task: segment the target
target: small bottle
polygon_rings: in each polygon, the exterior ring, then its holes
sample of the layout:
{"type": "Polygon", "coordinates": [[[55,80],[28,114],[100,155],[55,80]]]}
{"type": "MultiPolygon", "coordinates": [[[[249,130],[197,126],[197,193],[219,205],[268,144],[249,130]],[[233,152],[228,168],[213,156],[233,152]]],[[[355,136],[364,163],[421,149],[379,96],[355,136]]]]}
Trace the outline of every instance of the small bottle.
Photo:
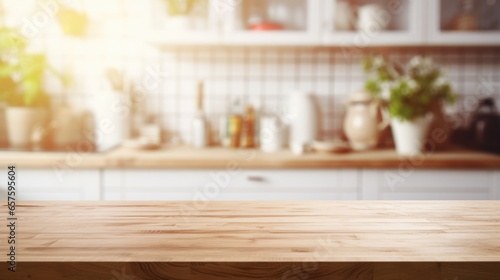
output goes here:
{"type": "Polygon", "coordinates": [[[198,148],[203,148],[207,147],[209,143],[208,138],[209,133],[208,132],[208,127],[206,119],[203,110],[203,83],[198,81],[196,98],[197,110],[192,122],[192,146],[198,148]]]}
{"type": "Polygon", "coordinates": [[[228,123],[228,115],[225,115],[219,119],[219,144],[223,147],[229,147],[229,142],[228,123]]]}
{"type": "Polygon", "coordinates": [[[260,120],[262,112],[262,101],[260,97],[254,102],[254,132],[253,130],[254,138],[254,146],[256,147],[260,146],[260,120]]]}
{"type": "Polygon", "coordinates": [[[242,116],[240,112],[239,106],[239,102],[237,99],[234,104],[232,112],[229,117],[228,124],[228,130],[230,142],[229,146],[232,148],[236,148],[240,147],[241,138],[242,132],[242,125],[243,121],[242,116]]]}
{"type": "Polygon", "coordinates": [[[242,136],[241,142],[241,146],[244,148],[254,148],[255,146],[254,138],[255,126],[255,119],[254,110],[252,106],[247,106],[245,111],[245,115],[243,119],[242,136]]]}

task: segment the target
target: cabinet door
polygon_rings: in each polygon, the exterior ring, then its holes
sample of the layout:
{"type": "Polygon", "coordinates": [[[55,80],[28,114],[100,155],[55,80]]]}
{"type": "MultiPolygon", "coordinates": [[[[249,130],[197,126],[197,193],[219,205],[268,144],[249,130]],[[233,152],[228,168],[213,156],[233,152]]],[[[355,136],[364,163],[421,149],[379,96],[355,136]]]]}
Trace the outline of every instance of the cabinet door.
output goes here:
{"type": "Polygon", "coordinates": [[[223,200],[295,200],[358,199],[358,172],[353,170],[221,170],[105,170],[103,176],[104,187],[103,191],[104,199],[109,200],[177,200],[200,201],[223,200]]]}
{"type": "Polygon", "coordinates": [[[424,4],[419,0],[403,0],[399,1],[387,0],[350,1],[344,0],[324,0],[323,17],[323,42],[328,45],[352,47],[360,48],[364,47],[384,45],[416,45],[424,43],[424,21],[425,15],[423,15],[424,4]]]}
{"type": "Polygon", "coordinates": [[[494,178],[494,184],[493,199],[498,200],[500,200],[500,171],[495,171],[494,178]]]}
{"type": "Polygon", "coordinates": [[[103,170],[103,199],[106,200],[170,200],[191,200],[196,194],[198,188],[210,180],[210,171],[196,170],[171,170],[149,169],[113,169],[113,170],[103,170]]]}
{"type": "Polygon", "coordinates": [[[387,169],[383,170],[362,170],[362,199],[373,200],[472,200],[494,199],[495,193],[498,192],[498,182],[495,184],[495,176],[498,177],[494,171],[474,171],[458,170],[454,171],[440,170],[408,170],[387,169]]]}
{"type": "Polygon", "coordinates": [[[226,9],[230,9],[233,2],[238,2],[235,0],[229,0],[221,4],[219,0],[193,1],[191,5],[184,3],[188,1],[175,1],[150,0],[140,2],[145,3],[151,8],[148,12],[152,15],[150,19],[150,28],[146,33],[146,38],[150,43],[161,46],[178,45],[210,45],[219,44],[221,40],[221,35],[218,28],[218,22],[221,20],[220,15],[226,9]],[[170,6],[167,2],[171,2],[170,6]]]}
{"type": "MultiPolygon", "coordinates": [[[[227,20],[228,14],[218,15],[227,21],[222,27],[223,33],[223,43],[230,45],[284,45],[288,46],[311,45],[318,45],[320,42],[320,14],[321,1],[295,0],[229,0],[238,3],[232,9],[231,17],[235,17],[235,20],[227,20]]],[[[220,2],[228,2],[228,0],[217,0],[220,2]]]]}
{"type": "Polygon", "coordinates": [[[221,199],[267,200],[353,200],[358,199],[358,171],[354,170],[331,170],[325,169],[323,170],[243,170],[240,176],[235,176],[227,192],[221,194],[221,199]]]}
{"type": "MultiPolygon", "coordinates": [[[[17,182],[16,195],[18,201],[37,200],[96,200],[100,199],[100,170],[66,170],[64,171],[52,169],[25,169],[17,167],[17,182]]],[[[0,183],[1,189],[0,196],[3,201],[6,197],[6,192],[7,172],[0,173],[0,183]]]]}
{"type": "Polygon", "coordinates": [[[500,45],[500,1],[474,0],[465,0],[461,1],[451,0],[427,0],[427,13],[429,18],[428,31],[428,43],[432,45],[500,45]]]}

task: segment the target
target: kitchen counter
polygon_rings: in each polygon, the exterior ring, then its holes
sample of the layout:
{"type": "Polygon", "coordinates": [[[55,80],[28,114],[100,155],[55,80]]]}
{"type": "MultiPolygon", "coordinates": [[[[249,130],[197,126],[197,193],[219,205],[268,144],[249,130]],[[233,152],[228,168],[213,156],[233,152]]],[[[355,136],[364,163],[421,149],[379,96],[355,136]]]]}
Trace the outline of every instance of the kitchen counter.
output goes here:
{"type": "MultiPolygon", "coordinates": [[[[21,202],[16,206],[19,224],[19,261],[109,261],[128,262],[132,261],[149,262],[192,261],[196,262],[211,261],[273,262],[286,261],[345,261],[349,262],[402,261],[438,261],[442,262],[465,261],[500,261],[500,201],[422,201],[388,202],[372,201],[256,202],[221,202],[212,201],[199,213],[184,214],[184,209],[192,207],[191,202],[21,202]],[[323,245],[327,251],[317,254],[323,245]]],[[[2,220],[6,220],[8,211],[1,211],[2,220]]],[[[5,252],[7,243],[2,241],[1,249],[5,252]]],[[[2,209],[7,209],[6,203],[2,203],[2,209]]]]}
{"type": "Polygon", "coordinates": [[[423,154],[422,157],[408,158],[398,156],[394,150],[380,150],[342,154],[330,154],[312,153],[300,156],[293,155],[290,151],[285,150],[275,153],[265,153],[255,150],[233,150],[221,148],[211,148],[203,150],[197,150],[186,146],[174,147],[168,146],[156,151],[143,151],[123,148],[119,148],[102,154],[70,152],[66,153],[38,152],[0,152],[0,164],[4,166],[10,164],[25,168],[42,168],[65,167],[78,169],[95,168],[227,168],[227,166],[235,163],[242,168],[261,168],[265,169],[288,168],[403,168],[410,166],[415,168],[462,169],[500,169],[500,156],[486,153],[456,149],[423,154]]]}
{"type": "MultiPolygon", "coordinates": [[[[179,263],[178,269],[182,267],[181,263],[216,263],[225,262],[248,263],[312,263],[306,267],[318,269],[318,264],[335,263],[345,266],[358,264],[359,276],[375,272],[365,264],[381,262],[422,262],[424,266],[434,263],[441,263],[431,269],[442,269],[447,263],[468,262],[483,263],[498,276],[500,272],[498,264],[487,266],[492,262],[500,262],[500,203],[496,201],[410,201],[378,202],[374,201],[234,202],[209,202],[197,213],[184,211],[193,206],[191,202],[30,202],[24,201],[17,204],[17,262],[23,263],[42,262],[38,269],[50,269],[50,263],[60,264],[54,267],[54,271],[64,271],[62,263],[84,266],[93,263],[111,262],[116,266],[121,263],[143,263],[143,273],[154,273],[161,263],[179,263]]],[[[0,246],[2,252],[7,252],[7,242],[2,242],[0,246]]],[[[0,211],[0,218],[6,222],[7,211],[0,211]]],[[[446,279],[424,277],[420,278],[390,278],[395,279],[446,279]]],[[[7,240],[7,233],[4,226],[1,239],[7,240]]],[[[468,279],[493,279],[484,274],[482,278],[463,278],[468,279]]],[[[404,271],[405,264],[394,266],[404,271]]],[[[323,269],[316,271],[312,269],[311,273],[324,273],[323,269]]],[[[359,277],[355,279],[389,279],[359,277]]],[[[2,203],[2,209],[7,209],[6,203],[2,203]]],[[[458,264],[463,269],[468,264],[458,264]]]]}

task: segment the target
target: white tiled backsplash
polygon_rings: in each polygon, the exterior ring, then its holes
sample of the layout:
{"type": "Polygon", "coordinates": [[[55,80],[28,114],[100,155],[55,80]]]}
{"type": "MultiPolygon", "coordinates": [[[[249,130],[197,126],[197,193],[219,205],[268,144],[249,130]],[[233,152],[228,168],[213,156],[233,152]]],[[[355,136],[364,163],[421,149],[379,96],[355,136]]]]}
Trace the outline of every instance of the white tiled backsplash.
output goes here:
{"type": "MultiPolygon", "coordinates": [[[[282,112],[286,106],[288,96],[298,89],[312,93],[319,101],[322,118],[321,136],[325,138],[332,138],[341,135],[345,97],[363,87],[365,76],[361,68],[362,55],[346,57],[343,49],[280,48],[237,48],[201,47],[193,48],[178,47],[168,49],[142,57],[123,56],[118,64],[109,63],[118,67],[122,67],[133,76],[136,84],[146,93],[148,112],[157,116],[163,127],[170,135],[178,135],[185,140],[189,140],[190,122],[195,110],[195,88],[197,81],[202,80],[205,84],[205,110],[210,118],[213,128],[217,128],[218,119],[227,113],[229,106],[235,98],[239,98],[245,104],[257,104],[260,100],[264,113],[270,114],[282,112]],[[151,85],[147,91],[143,84],[147,79],[151,85]],[[159,80],[158,87],[154,86],[155,77],[159,80]]],[[[476,96],[495,95],[500,105],[500,52],[495,49],[459,49],[445,48],[424,50],[410,49],[367,49],[363,55],[383,53],[397,60],[406,60],[415,55],[424,54],[432,57],[437,64],[443,66],[455,90],[459,96],[459,100],[448,112],[470,112],[475,108],[476,96]]],[[[75,77],[76,83],[69,95],[76,104],[86,104],[101,87],[102,71],[86,73],[93,66],[87,66],[95,61],[97,66],[105,57],[97,54],[80,57],[74,61],[75,67],[75,77]]]]}
{"type": "MultiPolygon", "coordinates": [[[[270,48],[248,47],[169,47],[161,50],[137,39],[145,21],[143,17],[148,17],[148,11],[141,10],[140,1],[99,1],[95,6],[101,9],[93,19],[90,36],[83,39],[66,37],[61,34],[56,19],[49,20],[47,24],[39,27],[31,40],[33,47],[47,53],[50,63],[58,70],[73,75],[73,83],[69,88],[63,89],[60,82],[47,75],[46,88],[53,96],[56,103],[64,96],[72,105],[90,107],[94,96],[102,91],[104,84],[104,68],[113,67],[123,71],[146,96],[148,112],[156,115],[168,135],[177,135],[188,141],[190,123],[195,107],[194,99],[196,82],[200,80],[205,82],[206,95],[205,108],[213,127],[217,128],[218,119],[225,114],[230,103],[238,95],[244,103],[256,104],[260,99],[264,112],[275,113],[285,108],[288,95],[297,89],[310,92],[318,98],[322,117],[321,137],[328,138],[340,136],[346,96],[363,87],[364,78],[360,61],[364,55],[381,53],[398,60],[406,60],[415,55],[429,55],[446,70],[454,88],[460,96],[459,101],[449,112],[472,112],[477,96],[495,95],[500,106],[500,48],[395,48],[379,49],[365,48],[361,54],[347,56],[343,48],[270,48]],[[121,29],[112,28],[113,24],[122,27],[120,32],[113,32],[121,29]]],[[[96,0],[74,2],[84,5],[96,0]]]]}

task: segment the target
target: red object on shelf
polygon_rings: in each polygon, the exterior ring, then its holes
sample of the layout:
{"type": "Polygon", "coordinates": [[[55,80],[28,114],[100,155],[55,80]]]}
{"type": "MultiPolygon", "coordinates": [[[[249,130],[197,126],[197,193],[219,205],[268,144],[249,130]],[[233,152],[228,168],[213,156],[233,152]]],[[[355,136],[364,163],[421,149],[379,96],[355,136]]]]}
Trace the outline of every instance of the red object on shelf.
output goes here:
{"type": "Polygon", "coordinates": [[[267,22],[263,22],[257,24],[251,25],[249,29],[255,31],[269,31],[278,30],[282,30],[284,29],[283,26],[277,23],[267,22]]]}

